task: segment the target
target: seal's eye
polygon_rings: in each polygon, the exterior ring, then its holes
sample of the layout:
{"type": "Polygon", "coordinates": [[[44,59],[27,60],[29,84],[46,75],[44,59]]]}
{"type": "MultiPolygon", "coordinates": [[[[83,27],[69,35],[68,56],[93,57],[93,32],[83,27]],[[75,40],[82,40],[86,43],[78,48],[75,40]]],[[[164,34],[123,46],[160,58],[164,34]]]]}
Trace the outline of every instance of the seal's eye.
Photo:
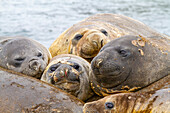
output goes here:
{"type": "Polygon", "coordinates": [[[18,57],[20,58],[13,59],[18,62],[22,62],[26,59],[24,58],[18,57]]]}
{"type": "Polygon", "coordinates": [[[111,102],[106,102],[105,105],[106,110],[107,109],[111,109],[114,108],[114,104],[111,102]]]}
{"type": "Polygon", "coordinates": [[[77,70],[79,69],[79,65],[78,64],[74,64],[76,65],[71,66],[77,70]]]}
{"type": "Polygon", "coordinates": [[[73,38],[76,40],[80,40],[83,36],[84,35],[78,34],[73,38]]]}
{"type": "Polygon", "coordinates": [[[120,50],[119,53],[122,54],[126,54],[126,51],[124,50],[120,50]]]}
{"type": "Polygon", "coordinates": [[[25,58],[20,57],[15,59],[14,60],[13,66],[14,65],[16,67],[20,67],[22,63],[25,59],[25,58]]]}
{"type": "Polygon", "coordinates": [[[37,56],[38,57],[42,57],[42,53],[39,52],[37,56]]]}
{"type": "Polygon", "coordinates": [[[49,69],[49,72],[53,72],[59,67],[60,63],[52,65],[49,69]]]}
{"type": "Polygon", "coordinates": [[[120,50],[118,51],[121,56],[124,57],[130,56],[129,55],[130,53],[128,51],[124,50],[120,50]]]}
{"type": "Polygon", "coordinates": [[[50,71],[52,72],[56,70],[56,67],[50,67],[50,71]]]}
{"type": "Polygon", "coordinates": [[[102,29],[101,31],[104,35],[108,36],[108,34],[106,30],[102,29]]]}

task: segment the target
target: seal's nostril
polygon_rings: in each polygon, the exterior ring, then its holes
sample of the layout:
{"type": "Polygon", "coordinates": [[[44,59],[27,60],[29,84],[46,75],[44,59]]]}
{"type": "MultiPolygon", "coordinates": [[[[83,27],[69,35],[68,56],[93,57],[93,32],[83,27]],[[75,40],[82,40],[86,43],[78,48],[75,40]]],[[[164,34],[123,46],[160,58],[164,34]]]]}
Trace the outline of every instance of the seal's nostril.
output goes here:
{"type": "Polygon", "coordinates": [[[50,82],[52,83],[50,84],[55,84],[54,77],[52,77],[50,82]]]}
{"type": "Polygon", "coordinates": [[[31,61],[30,64],[30,68],[36,70],[36,71],[39,70],[40,64],[38,61],[31,61]]]}
{"type": "Polygon", "coordinates": [[[54,83],[55,82],[59,81],[58,80],[58,79],[55,75],[53,78],[54,83]]]}
{"type": "Polygon", "coordinates": [[[96,62],[96,67],[99,68],[100,67],[102,62],[103,62],[103,59],[97,59],[96,62]]]}
{"type": "Polygon", "coordinates": [[[41,52],[40,51],[37,55],[37,57],[42,57],[43,56],[41,52]]]}
{"type": "Polygon", "coordinates": [[[36,61],[32,64],[35,66],[39,65],[38,64],[38,62],[36,61]]]}
{"type": "Polygon", "coordinates": [[[83,36],[84,35],[78,34],[73,38],[76,40],[80,40],[83,36]]]}
{"type": "Polygon", "coordinates": [[[108,36],[108,34],[106,30],[102,29],[101,32],[106,36],[108,36]]]}
{"type": "Polygon", "coordinates": [[[20,57],[15,59],[14,60],[18,62],[22,62],[26,59],[21,57],[20,57]]]}
{"type": "Polygon", "coordinates": [[[62,78],[64,77],[65,73],[62,69],[59,73],[62,78]]]}

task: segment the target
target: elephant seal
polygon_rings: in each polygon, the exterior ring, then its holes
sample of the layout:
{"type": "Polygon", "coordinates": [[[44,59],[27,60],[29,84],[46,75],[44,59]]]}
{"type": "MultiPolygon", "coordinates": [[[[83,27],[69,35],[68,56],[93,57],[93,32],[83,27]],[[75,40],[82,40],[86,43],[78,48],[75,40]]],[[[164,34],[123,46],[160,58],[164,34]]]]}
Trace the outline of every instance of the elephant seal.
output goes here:
{"type": "Polygon", "coordinates": [[[0,66],[5,68],[8,69],[28,75],[36,78],[40,78],[51,57],[51,55],[49,51],[42,45],[34,40],[28,38],[22,37],[0,37],[0,66]]]}
{"type": "Polygon", "coordinates": [[[96,57],[92,60],[91,64],[90,79],[90,83],[92,88],[98,95],[102,96],[106,96],[110,94],[124,92],[130,92],[139,90],[153,83],[170,74],[170,40],[165,38],[154,36],[156,37],[145,38],[141,36],[126,35],[111,41],[104,46],[102,48],[96,57]]]}
{"type": "Polygon", "coordinates": [[[104,97],[104,98],[97,101],[90,102],[85,104],[83,108],[83,112],[86,113],[169,113],[170,111],[170,88],[170,74],[162,79],[145,88],[139,92],[131,93],[125,93],[115,94],[104,97]]]}
{"type": "Polygon", "coordinates": [[[71,94],[84,101],[91,97],[94,93],[92,91],[90,87],[89,80],[89,75],[90,65],[87,61],[80,57],[75,55],[67,54],[63,54],[52,58],[50,61],[50,62],[46,68],[41,78],[41,80],[52,84],[61,89],[71,94]]]}
{"type": "Polygon", "coordinates": [[[155,36],[166,37],[166,36],[157,32],[141,22],[126,16],[121,15],[117,14],[98,14],[89,17],[78,23],[74,25],[65,31],[53,42],[49,48],[49,50],[53,57],[60,54],[72,54],[77,55],[89,61],[91,61],[93,57],[95,57],[99,51],[103,46],[104,45],[113,39],[126,35],[134,35],[151,36],[155,36]]]}
{"type": "Polygon", "coordinates": [[[0,68],[0,92],[1,90],[0,97],[0,113],[62,113],[82,113],[82,108],[84,104],[82,101],[69,94],[68,94],[56,87],[32,77],[10,70],[5,70],[7,69],[0,68]]]}

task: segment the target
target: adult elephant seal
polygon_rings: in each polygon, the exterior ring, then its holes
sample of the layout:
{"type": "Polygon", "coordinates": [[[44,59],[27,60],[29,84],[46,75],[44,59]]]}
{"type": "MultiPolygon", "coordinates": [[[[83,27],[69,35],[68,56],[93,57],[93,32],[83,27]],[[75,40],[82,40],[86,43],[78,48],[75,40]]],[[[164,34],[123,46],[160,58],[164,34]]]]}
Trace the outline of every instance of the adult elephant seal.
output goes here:
{"type": "Polygon", "coordinates": [[[86,113],[169,113],[170,111],[170,88],[170,75],[169,75],[158,81],[138,92],[134,93],[125,93],[115,94],[108,96],[104,97],[104,98],[97,101],[89,102],[91,103],[86,103],[83,108],[83,112],[86,113]]]}
{"type": "Polygon", "coordinates": [[[91,97],[93,94],[93,93],[90,87],[89,80],[89,75],[90,65],[87,61],[82,58],[81,57],[69,54],[63,54],[52,58],[50,61],[50,62],[46,68],[41,78],[41,80],[52,84],[63,90],[64,90],[69,93],[84,101],[91,97]]]}
{"type": "Polygon", "coordinates": [[[141,89],[153,83],[170,74],[170,40],[165,38],[157,37],[145,38],[141,36],[136,36],[128,35],[115,39],[108,43],[102,48],[97,56],[92,60],[91,65],[92,70],[90,73],[90,80],[92,88],[97,94],[101,96],[105,96],[110,94],[124,92],[136,91],[141,89]]]}
{"type": "Polygon", "coordinates": [[[99,14],[92,16],[76,24],[75,24],[60,35],[52,44],[49,49],[53,57],[60,54],[72,54],[80,56],[89,61],[91,61],[92,58],[96,56],[100,49],[107,43],[111,40],[119,37],[125,35],[132,35],[153,36],[157,36],[166,37],[166,36],[155,31],[139,21],[138,21],[126,16],[115,14],[99,14]]]}
{"type": "Polygon", "coordinates": [[[42,45],[34,40],[28,39],[30,38],[16,37],[0,37],[0,66],[5,68],[8,69],[28,75],[36,78],[40,78],[51,57],[51,56],[48,50],[42,45]]]}
{"type": "Polygon", "coordinates": [[[24,75],[20,73],[15,72],[11,70],[8,70],[1,68],[0,69],[0,113],[82,113],[82,108],[84,103],[80,100],[69,94],[68,94],[56,87],[39,80],[35,78],[24,75]]]}

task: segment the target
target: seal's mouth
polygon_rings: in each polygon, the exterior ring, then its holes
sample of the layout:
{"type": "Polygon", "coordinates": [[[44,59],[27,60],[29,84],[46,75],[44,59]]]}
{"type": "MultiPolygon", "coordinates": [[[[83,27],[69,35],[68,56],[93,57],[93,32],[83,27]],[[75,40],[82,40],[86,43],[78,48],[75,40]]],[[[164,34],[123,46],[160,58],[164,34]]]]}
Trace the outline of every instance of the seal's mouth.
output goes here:
{"type": "Polygon", "coordinates": [[[89,59],[95,57],[103,46],[104,45],[106,44],[106,40],[108,40],[107,36],[100,31],[98,30],[93,30],[95,29],[91,30],[90,30],[86,32],[83,34],[83,38],[77,42],[77,43],[75,51],[76,55],[80,56],[86,59],[89,59]]]}
{"type": "MultiPolygon", "coordinates": [[[[128,80],[128,79],[130,75],[131,71],[130,70],[127,76],[123,81],[117,82],[118,84],[111,85],[107,83],[107,79],[104,84],[104,81],[103,83],[92,80],[90,80],[90,83],[91,87],[95,93],[99,95],[100,96],[106,96],[112,94],[121,93],[125,93],[130,92],[130,89],[129,88],[125,89],[127,88],[120,89],[123,87],[119,88],[119,87],[128,80]]],[[[121,74],[117,77],[120,78],[119,76],[121,76],[121,74]]],[[[104,78],[101,79],[104,80],[104,78]]]]}
{"type": "Polygon", "coordinates": [[[77,92],[80,88],[80,82],[76,81],[75,81],[61,80],[63,81],[56,82],[54,85],[63,90],[71,94],[72,95],[77,96],[78,95],[77,92]]]}
{"type": "Polygon", "coordinates": [[[48,68],[48,70],[46,74],[47,80],[45,80],[57,87],[75,96],[79,95],[78,94],[77,92],[80,88],[80,84],[81,84],[80,78],[82,73],[82,69],[81,65],[77,64],[76,62],[66,61],[61,61],[57,63],[52,65],[48,68]]]}
{"type": "Polygon", "coordinates": [[[41,67],[40,61],[37,59],[33,59],[29,61],[29,67],[31,70],[38,71],[40,70],[40,65],[41,67]]]}
{"type": "Polygon", "coordinates": [[[40,79],[43,72],[44,71],[47,64],[44,62],[40,60],[36,59],[33,59],[29,61],[29,65],[28,66],[31,71],[30,72],[30,76],[40,79]]]}
{"type": "Polygon", "coordinates": [[[111,60],[108,60],[107,55],[108,54],[103,54],[103,57],[99,57],[97,56],[92,60],[91,65],[92,70],[94,74],[95,76],[96,74],[96,78],[98,78],[103,77],[99,75],[102,75],[106,77],[110,76],[111,77],[116,77],[121,75],[121,72],[122,74],[125,68],[121,65],[119,63],[113,62],[112,58],[111,60]]]}
{"type": "Polygon", "coordinates": [[[77,54],[82,57],[88,59],[90,59],[91,57],[91,59],[95,57],[103,46],[104,44],[103,43],[103,39],[99,44],[97,41],[93,41],[93,43],[89,43],[87,42],[78,47],[78,51],[77,54]]]}
{"type": "Polygon", "coordinates": [[[52,76],[50,82],[50,83],[59,88],[71,94],[72,95],[77,96],[78,95],[77,92],[80,88],[80,80],[79,79],[75,80],[71,80],[69,79],[69,75],[70,73],[65,72],[61,75],[63,76],[57,77],[56,78],[56,74],[57,74],[59,73],[54,73],[50,76],[52,76]]]}
{"type": "Polygon", "coordinates": [[[110,71],[106,72],[104,72],[98,71],[100,72],[93,71],[94,75],[98,78],[104,79],[104,77],[108,77],[117,78],[121,76],[121,74],[125,71],[116,70],[115,71],[109,72],[110,71]]]}
{"type": "Polygon", "coordinates": [[[80,48],[80,50],[79,55],[84,58],[87,59],[91,59],[95,57],[99,51],[100,50],[93,51],[95,50],[91,50],[87,51],[89,50],[87,49],[80,48]]]}
{"type": "Polygon", "coordinates": [[[93,67],[92,66],[92,70],[91,72],[95,78],[98,83],[100,83],[101,86],[104,87],[108,88],[113,87],[114,87],[121,84],[126,78],[125,78],[127,75],[125,70],[119,66],[115,65],[114,68],[105,66],[99,67],[101,68],[93,67]]]}

